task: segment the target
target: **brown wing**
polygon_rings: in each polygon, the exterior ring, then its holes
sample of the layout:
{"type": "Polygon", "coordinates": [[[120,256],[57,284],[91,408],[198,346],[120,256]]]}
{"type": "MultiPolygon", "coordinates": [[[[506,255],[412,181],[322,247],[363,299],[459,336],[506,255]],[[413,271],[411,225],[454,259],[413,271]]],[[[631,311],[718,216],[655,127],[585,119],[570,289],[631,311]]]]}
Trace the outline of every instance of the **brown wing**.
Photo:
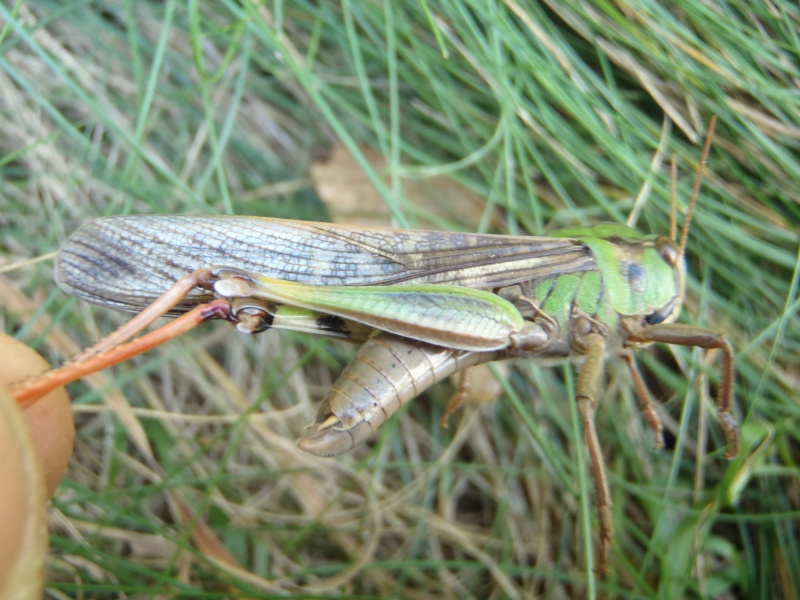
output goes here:
{"type": "MultiPolygon", "coordinates": [[[[74,232],[58,255],[55,278],[64,291],[91,302],[135,313],[167,290],[178,278],[201,267],[228,266],[270,277],[316,285],[395,285],[407,283],[440,283],[487,289],[494,289],[553,274],[594,269],[594,261],[586,248],[576,240],[541,237],[522,237],[348,226],[268,218],[222,216],[137,215],[101,218],[87,223],[74,232]]],[[[212,296],[200,289],[189,296],[174,312],[183,312],[212,296]]]]}

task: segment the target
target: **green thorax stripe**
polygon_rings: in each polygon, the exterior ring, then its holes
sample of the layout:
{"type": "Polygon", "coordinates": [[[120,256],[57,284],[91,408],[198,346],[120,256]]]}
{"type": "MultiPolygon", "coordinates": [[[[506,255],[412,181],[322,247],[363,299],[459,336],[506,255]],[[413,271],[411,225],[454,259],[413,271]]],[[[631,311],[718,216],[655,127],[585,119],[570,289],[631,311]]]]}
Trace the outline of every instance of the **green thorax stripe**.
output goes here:
{"type": "Polygon", "coordinates": [[[534,288],[534,297],[540,304],[541,310],[547,315],[555,320],[562,329],[568,326],[573,308],[577,308],[583,313],[596,319],[604,324],[612,330],[616,328],[618,319],[617,314],[612,308],[607,288],[604,283],[599,271],[592,271],[583,273],[563,275],[538,282],[534,288]]]}

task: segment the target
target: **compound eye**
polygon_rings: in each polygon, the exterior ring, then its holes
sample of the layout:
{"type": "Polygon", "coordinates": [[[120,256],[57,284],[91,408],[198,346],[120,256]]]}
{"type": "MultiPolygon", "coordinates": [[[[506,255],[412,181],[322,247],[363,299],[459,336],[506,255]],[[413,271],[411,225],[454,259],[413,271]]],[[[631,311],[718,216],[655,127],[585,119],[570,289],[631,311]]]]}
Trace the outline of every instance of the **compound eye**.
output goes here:
{"type": "Polygon", "coordinates": [[[672,267],[676,267],[679,260],[678,250],[675,247],[670,239],[666,237],[659,237],[656,241],[656,247],[661,257],[672,267]]]}
{"type": "Polygon", "coordinates": [[[666,321],[673,321],[677,316],[677,311],[676,309],[678,305],[677,299],[674,299],[663,307],[646,316],[644,320],[647,325],[654,325],[662,323],[666,321]]]}

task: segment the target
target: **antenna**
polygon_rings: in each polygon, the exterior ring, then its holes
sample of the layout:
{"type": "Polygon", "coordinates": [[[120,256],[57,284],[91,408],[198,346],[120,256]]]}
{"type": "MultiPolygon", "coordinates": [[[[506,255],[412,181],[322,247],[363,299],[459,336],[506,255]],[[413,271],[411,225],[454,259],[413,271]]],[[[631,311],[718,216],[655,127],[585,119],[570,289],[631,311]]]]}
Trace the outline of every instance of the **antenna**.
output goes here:
{"type": "Polygon", "coordinates": [[[677,222],[677,165],[675,153],[673,154],[670,159],[670,240],[676,242],[677,222]]]}
{"type": "Polygon", "coordinates": [[[691,197],[690,198],[682,230],[678,256],[679,261],[684,255],[688,237],[690,223],[694,210],[709,152],[714,133],[717,118],[715,114],[710,120],[707,134],[703,150],[695,179],[691,197]]]}

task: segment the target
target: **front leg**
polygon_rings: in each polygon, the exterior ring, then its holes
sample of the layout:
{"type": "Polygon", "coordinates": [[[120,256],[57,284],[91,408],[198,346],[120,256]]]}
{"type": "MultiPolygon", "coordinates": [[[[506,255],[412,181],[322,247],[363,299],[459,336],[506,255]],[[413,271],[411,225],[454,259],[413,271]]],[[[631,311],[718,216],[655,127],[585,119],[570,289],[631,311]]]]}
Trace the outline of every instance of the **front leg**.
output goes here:
{"type": "Polygon", "coordinates": [[[731,413],[733,389],[733,351],[730,343],[723,334],[696,326],[672,323],[662,324],[643,327],[627,325],[629,331],[626,337],[626,345],[645,344],[653,342],[720,350],[722,354],[722,364],[719,389],[717,399],[718,416],[728,441],[729,447],[726,457],[733,458],[738,454],[739,444],[739,436],[738,425],[731,413]]]}

